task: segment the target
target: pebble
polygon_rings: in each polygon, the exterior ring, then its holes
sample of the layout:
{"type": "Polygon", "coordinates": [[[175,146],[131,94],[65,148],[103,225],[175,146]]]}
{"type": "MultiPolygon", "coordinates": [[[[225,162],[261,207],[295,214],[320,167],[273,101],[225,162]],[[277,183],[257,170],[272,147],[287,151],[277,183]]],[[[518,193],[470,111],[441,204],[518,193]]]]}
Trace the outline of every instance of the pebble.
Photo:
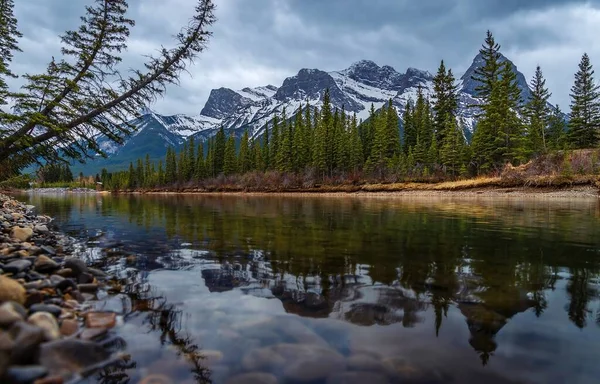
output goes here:
{"type": "Polygon", "coordinates": [[[11,353],[11,362],[15,364],[27,364],[31,363],[39,346],[44,340],[44,330],[22,321],[16,323],[9,329],[9,333],[12,337],[15,343],[15,345],[11,353]]]}
{"type": "Polygon", "coordinates": [[[88,269],[86,263],[82,260],[78,258],[72,257],[68,257],[70,258],[65,259],[64,266],[65,269],[69,269],[72,271],[73,275],[78,276],[82,274],[83,273],[87,273],[88,269]]]}
{"type": "Polygon", "coordinates": [[[46,312],[51,314],[56,318],[58,318],[61,314],[62,310],[59,306],[51,304],[35,304],[30,307],[29,310],[31,314],[38,312],[46,312]]]}
{"type": "Polygon", "coordinates": [[[113,328],[116,324],[116,313],[112,312],[91,312],[85,315],[85,324],[87,328],[113,328]]]}
{"type": "Polygon", "coordinates": [[[26,270],[31,267],[32,263],[28,260],[20,259],[21,260],[16,260],[4,265],[3,269],[7,273],[17,274],[26,270]]]}
{"type": "Polygon", "coordinates": [[[11,232],[11,236],[15,239],[21,242],[25,242],[29,240],[30,240],[33,235],[33,230],[30,228],[24,228],[16,226],[12,228],[11,232]]]}
{"type": "Polygon", "coordinates": [[[36,312],[31,315],[28,319],[28,323],[32,324],[44,330],[45,341],[51,341],[59,339],[61,335],[57,320],[53,315],[47,312],[36,312]]]}
{"type": "Polygon", "coordinates": [[[66,319],[62,321],[60,328],[60,333],[64,336],[70,336],[77,333],[79,330],[79,325],[77,321],[73,319],[66,319]]]}
{"type": "Polygon", "coordinates": [[[44,233],[48,233],[49,231],[48,227],[45,225],[36,225],[34,228],[35,232],[44,233]]]}
{"type": "Polygon", "coordinates": [[[89,284],[94,282],[94,276],[91,274],[87,272],[82,272],[84,273],[79,274],[78,279],[79,284],[89,284]]]}
{"type": "Polygon", "coordinates": [[[14,343],[9,334],[1,330],[0,331],[0,378],[3,376],[10,363],[10,358],[11,352],[14,346],[14,343]]]}
{"type": "Polygon", "coordinates": [[[0,326],[5,328],[9,327],[16,322],[24,320],[24,315],[19,311],[18,307],[23,307],[18,304],[13,302],[6,302],[0,306],[0,326]]]}
{"type": "Polygon", "coordinates": [[[235,376],[227,380],[226,384],[277,384],[278,382],[277,378],[273,375],[268,373],[258,372],[250,372],[252,373],[247,373],[235,376]]]}
{"type": "Polygon", "coordinates": [[[37,259],[34,264],[34,267],[36,271],[46,272],[50,272],[55,270],[59,268],[59,264],[47,256],[43,255],[39,255],[37,259]]]}
{"type": "Polygon", "coordinates": [[[5,379],[10,383],[21,383],[25,384],[34,382],[35,380],[43,377],[47,375],[48,371],[45,367],[41,366],[33,365],[35,366],[13,366],[8,369],[5,374],[5,379]]]}
{"type": "Polygon", "coordinates": [[[13,301],[23,305],[26,299],[26,292],[22,285],[16,281],[6,276],[0,275],[0,302],[13,301]]]}
{"type": "Polygon", "coordinates": [[[93,293],[97,291],[98,291],[99,287],[98,284],[88,283],[90,284],[78,284],[77,287],[80,292],[93,293]]]}

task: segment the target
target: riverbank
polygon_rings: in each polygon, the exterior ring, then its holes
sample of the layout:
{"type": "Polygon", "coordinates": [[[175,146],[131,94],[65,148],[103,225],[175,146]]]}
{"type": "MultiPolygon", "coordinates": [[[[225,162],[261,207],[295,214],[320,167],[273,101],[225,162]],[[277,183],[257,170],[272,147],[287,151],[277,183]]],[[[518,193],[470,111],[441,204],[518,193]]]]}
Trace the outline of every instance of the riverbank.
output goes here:
{"type": "Polygon", "coordinates": [[[535,182],[531,180],[525,183],[498,178],[482,178],[436,183],[419,183],[415,182],[395,183],[368,183],[356,185],[325,185],[306,188],[279,188],[259,187],[251,188],[234,185],[222,185],[218,187],[199,187],[182,186],[166,188],[155,188],[112,191],[117,194],[210,194],[261,195],[334,195],[387,196],[455,196],[474,197],[489,196],[548,197],[566,198],[579,197],[600,197],[600,180],[594,176],[564,179],[539,179],[535,182]]]}
{"type": "Polygon", "coordinates": [[[109,276],[102,271],[90,267],[77,256],[75,241],[64,234],[50,230],[52,218],[35,214],[33,206],[27,206],[5,195],[0,194],[0,383],[26,383],[47,384],[74,383],[119,358],[108,346],[112,343],[111,329],[120,321],[115,313],[95,311],[91,303],[99,297],[106,296],[109,289],[109,276]]]}

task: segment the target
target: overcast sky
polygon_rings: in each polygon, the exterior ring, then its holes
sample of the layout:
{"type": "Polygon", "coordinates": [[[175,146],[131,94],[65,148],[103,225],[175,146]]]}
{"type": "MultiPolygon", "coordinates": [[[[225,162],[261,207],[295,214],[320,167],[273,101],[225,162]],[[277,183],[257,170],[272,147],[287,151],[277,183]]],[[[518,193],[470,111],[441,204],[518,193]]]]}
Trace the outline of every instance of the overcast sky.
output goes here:
{"type": "MultiPolygon", "coordinates": [[[[567,110],[569,103],[569,92],[577,66],[583,52],[587,52],[596,68],[600,68],[600,0],[583,1],[571,0],[216,0],[218,21],[213,27],[214,34],[208,48],[181,79],[181,87],[170,87],[165,97],[151,107],[161,114],[199,114],[212,88],[229,87],[234,89],[271,84],[279,86],[286,77],[294,75],[302,68],[317,68],[328,71],[342,69],[361,59],[370,59],[381,65],[387,64],[402,72],[411,66],[434,73],[442,58],[458,75],[467,69],[483,41],[487,29],[491,29],[504,52],[529,79],[537,64],[541,65],[553,96],[551,101],[567,110]]],[[[52,56],[60,57],[58,35],[66,29],[76,28],[85,6],[91,0],[15,0],[15,11],[23,35],[20,45],[24,52],[16,56],[13,68],[17,73],[42,71],[52,56]]],[[[151,53],[162,44],[171,46],[172,36],[188,20],[196,0],[130,0],[130,15],[136,22],[124,61],[125,66],[139,67],[143,55],[151,53]]]]}

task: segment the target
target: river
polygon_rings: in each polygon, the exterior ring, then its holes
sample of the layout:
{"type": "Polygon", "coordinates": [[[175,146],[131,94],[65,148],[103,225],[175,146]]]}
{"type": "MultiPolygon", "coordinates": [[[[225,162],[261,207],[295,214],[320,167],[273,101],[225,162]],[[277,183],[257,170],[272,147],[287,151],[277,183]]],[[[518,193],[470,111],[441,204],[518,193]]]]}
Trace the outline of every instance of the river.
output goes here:
{"type": "Polygon", "coordinates": [[[120,314],[117,345],[132,358],[89,379],[90,383],[137,383],[144,378],[175,383],[360,383],[597,383],[600,376],[600,204],[598,199],[493,198],[336,196],[332,197],[173,195],[169,196],[43,195],[20,196],[41,212],[55,217],[54,225],[87,245],[80,256],[118,276],[114,294],[100,296],[96,306],[120,314]]]}

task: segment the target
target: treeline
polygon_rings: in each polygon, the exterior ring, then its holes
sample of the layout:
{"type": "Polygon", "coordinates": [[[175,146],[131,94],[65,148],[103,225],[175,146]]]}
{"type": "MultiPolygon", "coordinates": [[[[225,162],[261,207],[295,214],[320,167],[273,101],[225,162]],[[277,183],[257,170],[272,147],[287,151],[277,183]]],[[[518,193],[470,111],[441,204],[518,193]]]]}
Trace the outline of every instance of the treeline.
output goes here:
{"type": "Polygon", "coordinates": [[[568,126],[559,107],[551,107],[548,101],[551,96],[539,65],[530,84],[531,94],[528,100],[522,100],[522,94],[510,62],[502,60],[500,48],[489,31],[480,52],[485,62],[473,76],[480,86],[475,89],[482,104],[474,105],[478,122],[471,143],[465,139],[464,122],[458,117],[459,89],[451,69],[447,69],[442,61],[433,81],[434,91],[431,100],[419,88],[416,100],[407,103],[400,123],[397,111],[391,100],[377,111],[372,104],[369,119],[358,123],[356,115],[349,115],[342,109],[332,108],[329,91],[325,91],[321,110],[307,104],[300,107],[289,119],[284,110],[272,120],[261,137],[251,138],[247,131],[243,134],[238,149],[234,135],[227,136],[223,128],[205,145],[196,145],[192,137],[178,153],[172,148],[167,149],[165,161],[151,162],[148,156],[131,164],[128,171],[110,173],[103,169],[101,179],[108,189],[147,188],[194,182],[226,176],[273,171],[288,175],[303,175],[314,181],[325,182],[335,180],[359,181],[364,179],[393,180],[443,179],[497,173],[508,163],[518,165],[548,151],[597,147],[600,140],[600,94],[593,78],[594,72],[587,53],[583,55],[571,92],[571,111],[568,126]]]}

